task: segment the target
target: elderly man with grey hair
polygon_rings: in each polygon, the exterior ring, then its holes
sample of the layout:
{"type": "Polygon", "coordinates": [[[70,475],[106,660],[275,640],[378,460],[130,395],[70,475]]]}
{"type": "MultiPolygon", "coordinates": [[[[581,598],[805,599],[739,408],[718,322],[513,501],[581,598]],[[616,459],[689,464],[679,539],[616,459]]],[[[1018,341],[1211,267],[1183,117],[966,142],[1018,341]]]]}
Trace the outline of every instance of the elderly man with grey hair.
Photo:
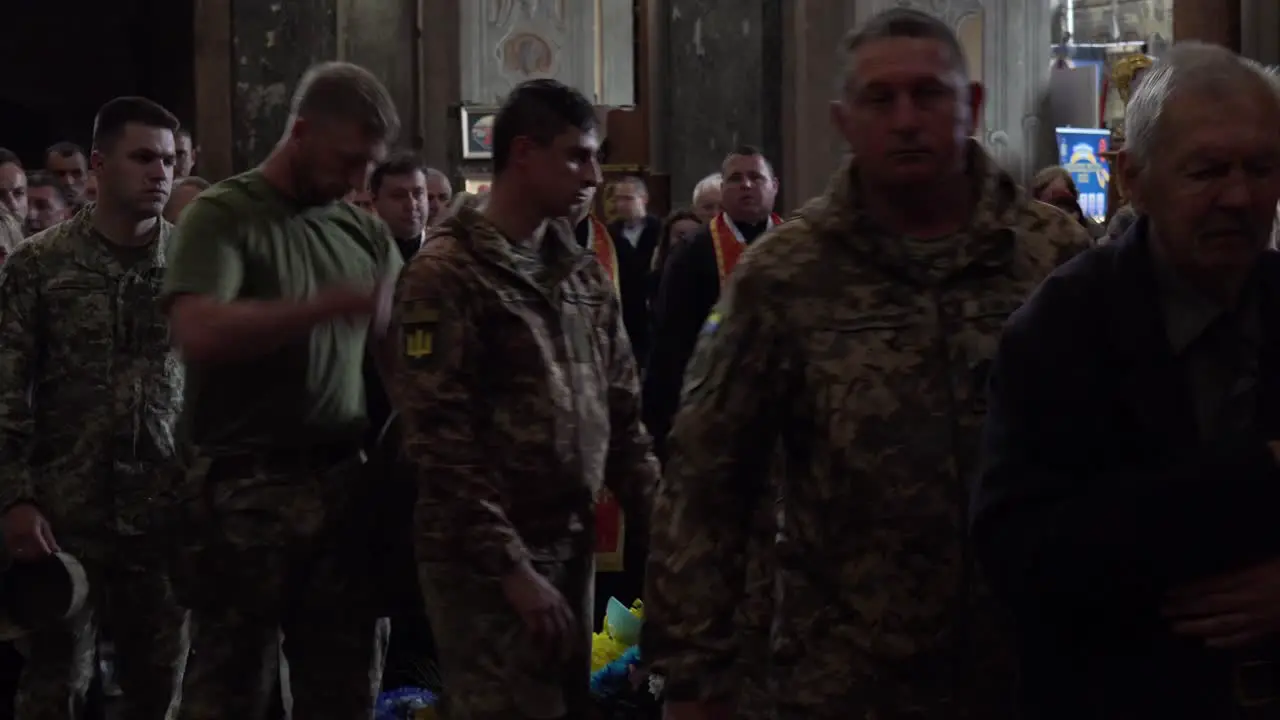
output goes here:
{"type": "Polygon", "coordinates": [[[1280,255],[1268,249],[1280,186],[1280,93],[1268,72],[1223,48],[1190,42],[1177,45],[1151,70],[1126,109],[1128,141],[1117,162],[1138,219],[1124,235],[1075,259],[1051,276],[1006,327],[991,374],[984,468],[972,501],[972,545],[996,591],[1012,610],[1021,638],[1024,712],[1034,718],[1280,718],[1280,383],[1280,255]]]}
{"type": "Polygon", "coordinates": [[[692,193],[692,209],[702,222],[709,223],[721,210],[721,192],[723,177],[719,171],[705,177],[696,184],[692,193]]]}

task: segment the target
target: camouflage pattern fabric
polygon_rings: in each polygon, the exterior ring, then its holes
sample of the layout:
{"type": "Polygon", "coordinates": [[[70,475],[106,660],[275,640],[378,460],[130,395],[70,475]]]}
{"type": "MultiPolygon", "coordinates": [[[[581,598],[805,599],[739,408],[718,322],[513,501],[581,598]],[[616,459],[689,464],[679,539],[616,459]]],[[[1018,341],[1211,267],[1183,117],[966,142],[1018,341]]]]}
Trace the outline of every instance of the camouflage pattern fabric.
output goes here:
{"type": "Polygon", "coordinates": [[[1112,241],[1122,236],[1137,219],[1138,214],[1131,204],[1126,204],[1117,210],[1108,224],[1106,230],[1105,237],[1099,240],[1100,245],[1112,241]]]}
{"type": "Polygon", "coordinates": [[[354,720],[370,716],[382,674],[388,630],[385,620],[376,619],[368,555],[372,540],[368,524],[365,469],[356,449],[347,453],[336,447],[332,452],[224,454],[200,456],[189,462],[181,485],[182,511],[186,533],[176,544],[175,580],[191,610],[191,655],[186,674],[180,719],[193,720],[264,717],[280,672],[279,653],[286,657],[294,717],[354,720]]]}
{"type": "Polygon", "coordinates": [[[0,263],[24,240],[24,234],[22,223],[5,210],[0,209],[0,263]]]}
{"type": "Polygon", "coordinates": [[[63,718],[82,701],[94,670],[95,615],[105,617],[115,632],[125,716],[166,717],[185,662],[184,614],[177,605],[157,556],[159,543],[152,535],[174,456],[174,428],[183,386],[183,373],[169,345],[167,321],[156,305],[171,227],[161,219],[154,244],[134,252],[113,252],[92,228],[91,205],[70,220],[34,236],[10,254],[0,272],[0,505],[34,501],[48,518],[62,547],[84,563],[93,584],[90,610],[64,631],[37,634],[27,641],[28,661],[19,689],[20,718],[63,718]]]}
{"type": "Polygon", "coordinates": [[[76,720],[83,715],[88,689],[96,671],[98,630],[100,624],[109,624],[116,651],[115,676],[124,693],[118,703],[122,717],[174,719],[177,715],[188,648],[187,614],[177,602],[167,577],[165,557],[149,537],[121,537],[107,546],[99,541],[89,548],[60,537],[60,544],[82,562],[91,586],[90,602],[62,628],[38,632],[14,641],[26,661],[15,704],[17,717],[35,720],[76,720]]]}
{"type": "Polygon", "coordinates": [[[969,228],[953,236],[924,242],[883,232],[864,211],[852,163],[837,172],[825,194],[749,249],[706,325],[686,377],[685,399],[671,438],[672,454],[654,502],[643,655],[664,669],[668,700],[762,698],[743,691],[738,675],[751,662],[766,682],[770,708],[740,707],[743,715],[785,718],[1009,718],[1013,705],[1013,661],[995,612],[976,578],[966,538],[967,483],[977,470],[986,374],[1005,319],[1053,268],[1091,244],[1083,228],[1058,210],[1031,200],[974,144],[969,165],[982,193],[969,228]],[[755,553],[772,544],[772,604],[761,605],[755,553]],[[737,627],[770,628],[767,655],[743,646],[737,627]],[[762,527],[756,519],[780,497],[783,509],[775,525],[762,527]],[[745,603],[767,616],[734,620],[735,609],[745,603]]]}
{"type": "Polygon", "coordinates": [[[577,246],[567,223],[551,223],[538,252],[514,246],[477,211],[466,207],[437,228],[400,278],[393,317],[404,351],[390,387],[404,421],[404,450],[419,479],[415,524],[423,590],[437,642],[449,718],[581,717],[587,691],[592,610],[594,499],[605,486],[619,498],[627,514],[628,532],[645,532],[657,465],[639,418],[637,371],[611,282],[593,254],[577,246]],[[581,642],[571,659],[563,663],[535,645],[501,591],[500,578],[525,561],[558,586],[577,615],[581,642]]]}

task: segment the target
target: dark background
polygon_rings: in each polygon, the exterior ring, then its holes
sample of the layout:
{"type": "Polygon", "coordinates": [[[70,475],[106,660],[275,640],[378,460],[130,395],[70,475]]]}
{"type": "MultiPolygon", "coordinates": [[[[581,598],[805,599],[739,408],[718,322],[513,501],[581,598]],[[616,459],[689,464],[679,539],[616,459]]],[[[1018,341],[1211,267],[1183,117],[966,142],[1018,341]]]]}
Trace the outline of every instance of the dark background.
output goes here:
{"type": "Polygon", "coordinates": [[[142,95],[167,107],[188,127],[194,122],[194,0],[7,0],[0,9],[0,145],[17,153],[28,167],[43,165],[43,150],[57,141],[69,140],[89,149],[95,111],[108,100],[123,95],[142,95]]]}

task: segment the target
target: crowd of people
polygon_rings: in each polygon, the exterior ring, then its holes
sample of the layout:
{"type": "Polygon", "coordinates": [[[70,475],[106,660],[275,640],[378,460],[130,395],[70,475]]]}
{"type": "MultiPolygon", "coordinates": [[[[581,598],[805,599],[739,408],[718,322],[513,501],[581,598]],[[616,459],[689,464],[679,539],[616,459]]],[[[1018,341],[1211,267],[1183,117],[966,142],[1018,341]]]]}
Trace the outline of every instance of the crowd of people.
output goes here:
{"type": "Polygon", "coordinates": [[[386,88],[365,69],[338,61],[313,66],[299,82],[280,141],[260,166],[213,184],[192,175],[197,148],[171,112],[144,98],[116,98],[98,112],[90,151],[59,143],[36,171],[0,150],[0,530],[12,564],[75,560],[88,578],[89,598],[65,619],[22,636],[16,715],[23,720],[70,720],[87,712],[103,639],[112,642],[119,718],[369,718],[379,690],[408,681],[403,668],[427,653],[438,663],[443,718],[591,718],[591,638],[607,598],[643,599],[644,623],[634,681],[661,694],[665,718],[1280,718],[1280,532],[1273,518],[1280,487],[1280,257],[1269,247],[1280,187],[1280,81],[1225,48],[1180,42],[1154,65],[1132,95],[1116,171],[1130,205],[1110,233],[1082,214],[1069,174],[1049,168],[1025,190],[972,138],[984,97],[946,23],[901,7],[876,15],[848,36],[833,122],[851,151],[824,191],[785,218],[774,212],[779,180],[758,148],[738,147],[663,221],[653,216],[641,177],[617,182],[612,224],[592,213],[601,179],[598,114],[582,93],[550,79],[521,83],[505,99],[494,123],[492,187],[483,197],[454,193],[447,174],[392,151],[401,121],[386,88]],[[595,572],[597,508],[604,497],[622,505],[626,528],[622,572],[595,572]]]}

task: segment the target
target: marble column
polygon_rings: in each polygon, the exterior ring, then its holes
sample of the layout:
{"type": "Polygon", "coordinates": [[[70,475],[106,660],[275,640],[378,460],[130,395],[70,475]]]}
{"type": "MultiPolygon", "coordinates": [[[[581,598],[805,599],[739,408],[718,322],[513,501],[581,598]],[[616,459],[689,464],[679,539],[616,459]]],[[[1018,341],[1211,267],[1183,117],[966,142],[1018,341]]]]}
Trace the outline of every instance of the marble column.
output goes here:
{"type": "Polygon", "coordinates": [[[425,64],[419,39],[424,21],[420,0],[336,0],[337,58],[357,64],[371,71],[383,82],[395,103],[401,122],[401,133],[396,142],[397,147],[421,150],[423,146],[422,129],[420,119],[420,74],[425,64]]]}
{"type": "MultiPolygon", "coordinates": [[[[670,0],[665,44],[666,74],[656,91],[666,91],[666,122],[663,131],[673,207],[688,205],[696,181],[718,170],[726,154],[742,144],[757,145],[779,169],[782,163],[782,5],[789,0],[670,0]]],[[[790,207],[784,185],[779,207],[790,207]]]]}
{"type": "Polygon", "coordinates": [[[232,60],[232,161],[238,172],[261,162],[278,141],[285,128],[291,96],[301,76],[314,63],[337,58],[337,0],[291,0],[291,2],[231,2],[232,60]]]}
{"type": "Polygon", "coordinates": [[[1280,3],[1275,0],[1240,0],[1240,22],[1241,34],[1239,51],[1245,56],[1270,66],[1280,65],[1280,3]]]}
{"type": "Polygon", "coordinates": [[[459,121],[456,110],[461,101],[460,0],[420,0],[423,8],[423,19],[421,44],[423,61],[419,79],[420,122],[423,139],[422,153],[425,163],[452,176],[460,156],[459,121]]]}
{"type": "Polygon", "coordinates": [[[830,103],[837,98],[843,63],[842,40],[855,27],[859,17],[858,1],[850,0],[791,0],[783,10],[784,48],[782,122],[783,149],[780,175],[790,209],[799,208],[806,200],[823,193],[831,175],[847,155],[847,144],[833,126],[830,117],[830,103]]]}
{"type": "MultiPolygon", "coordinates": [[[[1242,19],[1242,0],[1173,0],[1173,41],[1196,40],[1221,45],[1237,51],[1241,51],[1242,19]]],[[[1274,5],[1276,0],[1263,0],[1263,2],[1274,5]]]]}

